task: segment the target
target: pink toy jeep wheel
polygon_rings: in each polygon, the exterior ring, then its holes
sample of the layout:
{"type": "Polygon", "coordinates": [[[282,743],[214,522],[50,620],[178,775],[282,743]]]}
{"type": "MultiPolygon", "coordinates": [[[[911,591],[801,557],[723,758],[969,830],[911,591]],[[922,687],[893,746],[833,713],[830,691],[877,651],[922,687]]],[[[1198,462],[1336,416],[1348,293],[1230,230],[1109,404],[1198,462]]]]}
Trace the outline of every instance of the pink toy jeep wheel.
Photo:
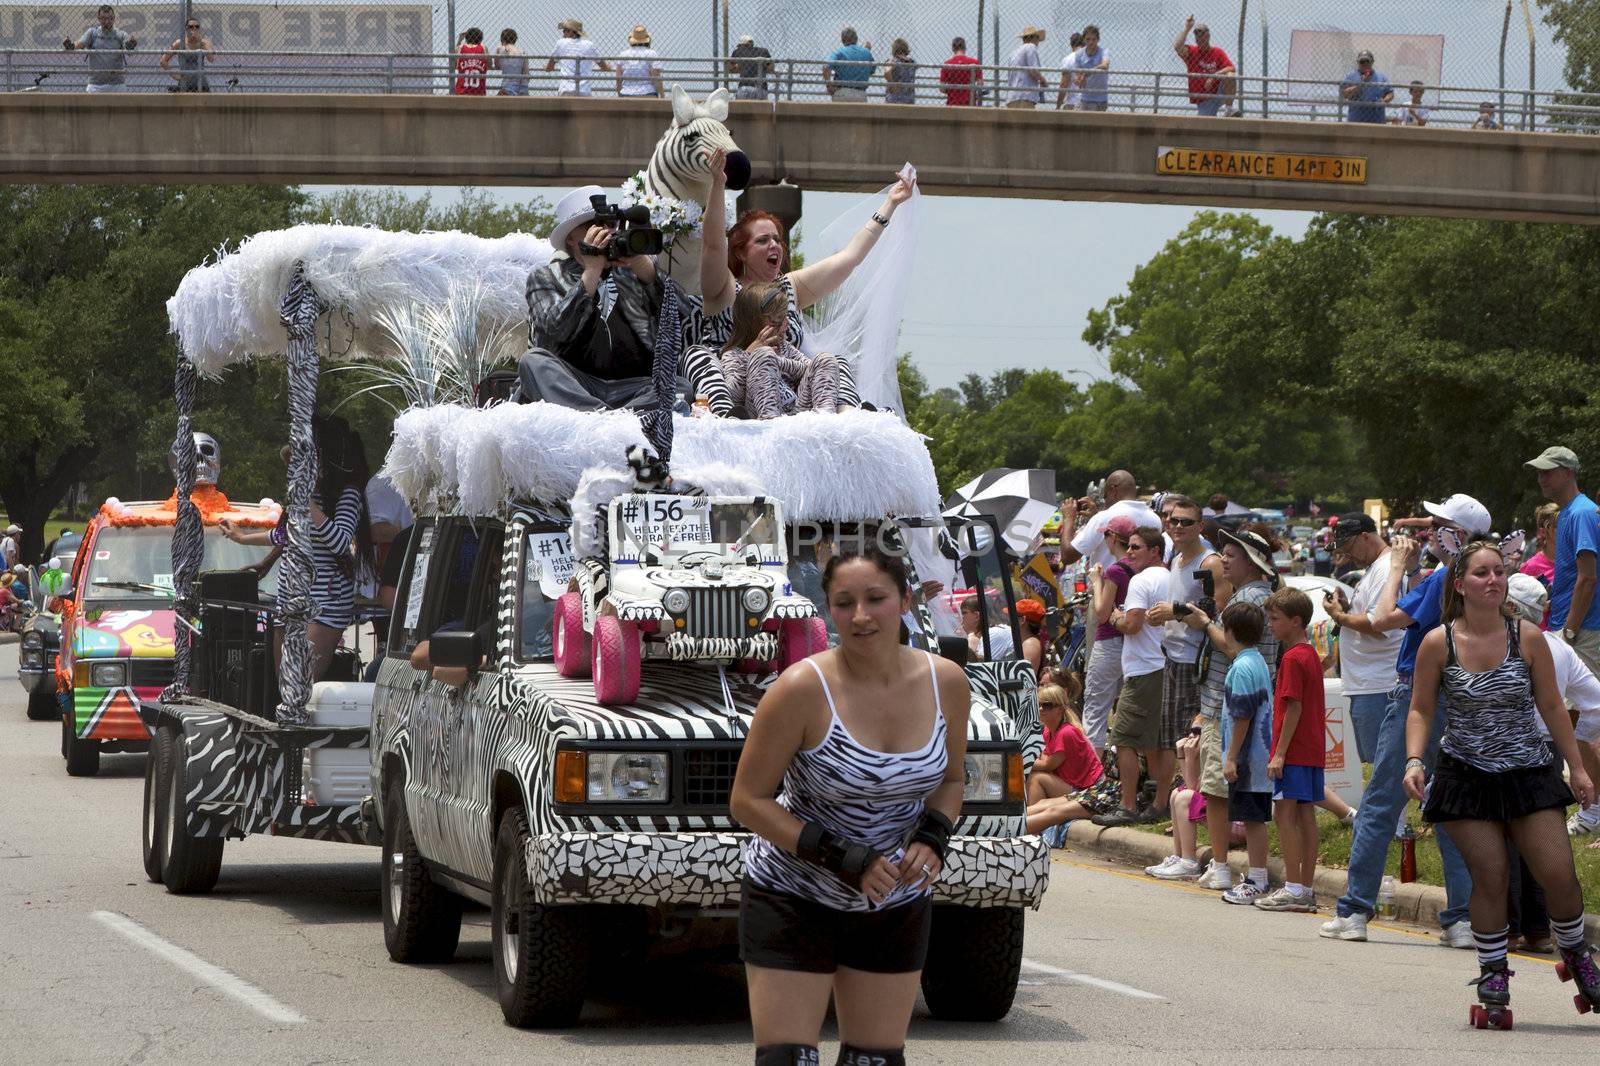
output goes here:
{"type": "Polygon", "coordinates": [[[640,689],[641,642],[638,625],[621,621],[614,616],[604,615],[596,620],[593,637],[593,681],[597,702],[608,705],[627,704],[636,700],[640,689]]]}
{"type": "Polygon", "coordinates": [[[822,618],[812,617],[801,619],[787,619],[782,622],[779,634],[777,668],[780,672],[790,666],[827,648],[827,632],[825,623],[822,618]]]}
{"type": "Polygon", "coordinates": [[[591,668],[591,655],[590,636],[583,630],[581,601],[579,592],[566,592],[558,598],[552,620],[552,643],[554,662],[559,674],[564,677],[575,678],[588,676],[591,668]]]}

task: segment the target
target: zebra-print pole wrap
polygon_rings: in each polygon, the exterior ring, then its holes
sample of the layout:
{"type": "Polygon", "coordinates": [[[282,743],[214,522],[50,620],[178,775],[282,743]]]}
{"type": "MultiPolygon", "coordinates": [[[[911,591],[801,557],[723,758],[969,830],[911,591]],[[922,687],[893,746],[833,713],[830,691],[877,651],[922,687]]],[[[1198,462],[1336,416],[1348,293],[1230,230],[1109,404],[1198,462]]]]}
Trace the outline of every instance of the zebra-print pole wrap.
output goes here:
{"type": "Polygon", "coordinates": [[[318,385],[319,363],[315,332],[316,322],[326,306],[305,277],[303,263],[296,263],[280,305],[280,318],[287,330],[288,404],[290,419],[290,453],[286,502],[287,536],[282,555],[279,582],[279,618],[284,630],[279,676],[280,698],[276,720],[288,724],[304,724],[311,687],[311,653],[307,628],[312,609],[311,594],[314,565],[311,557],[309,504],[316,476],[312,423],[318,385]]]}
{"type": "Polygon", "coordinates": [[[185,623],[196,616],[198,600],[197,579],[203,557],[203,525],[199,511],[191,498],[195,484],[197,460],[192,428],[192,418],[197,382],[197,372],[193,363],[180,352],[176,365],[174,391],[177,410],[177,427],[172,452],[175,460],[177,508],[171,550],[175,597],[174,665],[173,680],[162,692],[163,701],[187,695],[192,659],[192,632],[185,623]]]}
{"type": "Polygon", "coordinates": [[[681,303],[679,286],[670,278],[661,273],[664,295],[658,319],[653,357],[652,384],[656,399],[655,408],[641,416],[642,427],[647,439],[662,461],[670,460],[673,437],[673,410],[676,400],[676,382],[681,355],[681,303]]]}

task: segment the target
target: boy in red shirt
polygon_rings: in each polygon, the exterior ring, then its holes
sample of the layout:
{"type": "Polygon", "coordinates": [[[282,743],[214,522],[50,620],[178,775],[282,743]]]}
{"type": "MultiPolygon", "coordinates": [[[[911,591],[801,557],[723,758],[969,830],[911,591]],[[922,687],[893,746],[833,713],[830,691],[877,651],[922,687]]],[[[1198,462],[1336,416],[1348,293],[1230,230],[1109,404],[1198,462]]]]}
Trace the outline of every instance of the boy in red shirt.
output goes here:
{"type": "Polygon", "coordinates": [[[947,98],[947,106],[971,106],[975,103],[973,85],[981,81],[982,75],[978,60],[966,54],[966,43],[963,37],[955,37],[952,42],[952,55],[945,62],[940,71],[940,85],[947,98]]]}
{"type": "Polygon", "coordinates": [[[1284,587],[1272,593],[1265,602],[1269,627],[1282,649],[1276,676],[1273,721],[1273,745],[1267,771],[1274,784],[1274,813],[1285,870],[1286,885],[1254,901],[1256,907],[1264,910],[1310,912],[1317,910],[1312,890],[1318,843],[1316,804],[1324,798],[1325,734],[1325,710],[1322,662],[1306,636],[1313,609],[1309,597],[1300,590],[1284,587]]]}
{"type": "Polygon", "coordinates": [[[458,42],[457,77],[454,84],[454,94],[459,95],[486,95],[487,74],[489,62],[481,28],[473,27],[465,31],[458,42]]]}

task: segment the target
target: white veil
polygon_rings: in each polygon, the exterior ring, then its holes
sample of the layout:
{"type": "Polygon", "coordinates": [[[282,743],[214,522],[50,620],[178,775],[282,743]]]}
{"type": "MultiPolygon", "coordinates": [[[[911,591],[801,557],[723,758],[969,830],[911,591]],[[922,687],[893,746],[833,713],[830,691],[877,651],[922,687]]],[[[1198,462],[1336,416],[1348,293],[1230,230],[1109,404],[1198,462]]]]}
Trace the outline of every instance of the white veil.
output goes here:
{"type": "MultiPolygon", "coordinates": [[[[809,354],[827,351],[848,360],[853,367],[860,395],[866,401],[904,416],[896,372],[901,320],[915,259],[920,227],[921,191],[917,188],[910,199],[896,209],[893,219],[863,262],[853,271],[841,287],[812,307],[803,349],[809,354]]],[[[876,196],[856,202],[823,230],[815,245],[808,241],[807,258],[816,261],[841,250],[872,216],[887,193],[888,186],[876,196]]]]}

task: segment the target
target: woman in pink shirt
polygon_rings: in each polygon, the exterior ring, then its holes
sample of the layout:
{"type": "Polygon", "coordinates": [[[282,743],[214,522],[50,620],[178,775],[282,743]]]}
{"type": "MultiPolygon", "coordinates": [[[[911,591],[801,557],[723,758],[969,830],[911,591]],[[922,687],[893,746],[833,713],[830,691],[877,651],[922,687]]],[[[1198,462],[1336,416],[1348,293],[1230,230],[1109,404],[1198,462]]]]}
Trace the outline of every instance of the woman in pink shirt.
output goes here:
{"type": "MultiPolygon", "coordinates": [[[[1534,577],[1548,589],[1553,578],[1556,528],[1560,507],[1553,503],[1545,503],[1536,510],[1535,542],[1537,550],[1527,558],[1520,568],[1520,572],[1534,577]]],[[[1543,620],[1539,623],[1541,630],[1548,630],[1549,611],[1547,607],[1543,620]]]]}
{"type": "Polygon", "coordinates": [[[1074,818],[1085,818],[1114,809],[1119,801],[1115,785],[1107,775],[1094,749],[1082,732],[1081,722],[1064,689],[1057,685],[1046,684],[1037,689],[1041,722],[1044,737],[1044,752],[1034,764],[1027,783],[1028,800],[1027,832],[1034,833],[1074,818]]]}

